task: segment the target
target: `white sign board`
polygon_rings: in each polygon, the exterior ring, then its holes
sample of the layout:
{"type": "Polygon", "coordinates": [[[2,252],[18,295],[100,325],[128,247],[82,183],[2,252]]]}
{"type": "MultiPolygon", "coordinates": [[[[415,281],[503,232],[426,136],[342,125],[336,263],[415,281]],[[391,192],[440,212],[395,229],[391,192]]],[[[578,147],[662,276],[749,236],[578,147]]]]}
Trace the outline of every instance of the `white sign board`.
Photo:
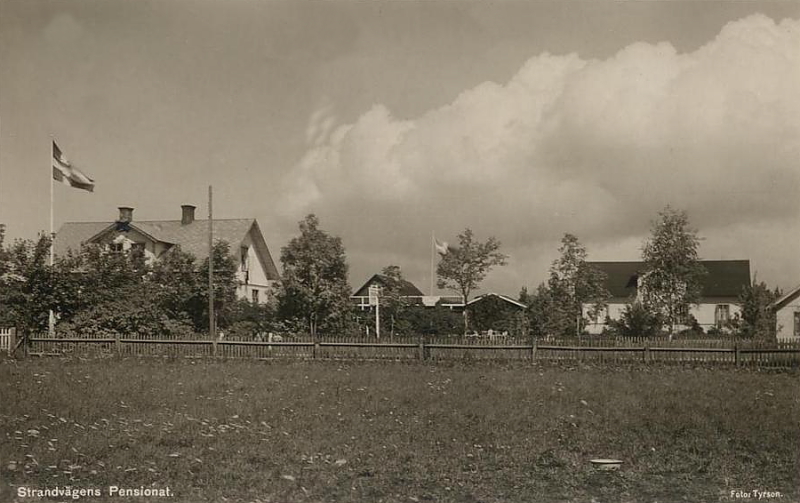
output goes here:
{"type": "Polygon", "coordinates": [[[376,285],[372,285],[368,287],[369,297],[369,305],[373,306],[378,305],[378,301],[379,293],[380,288],[376,285]]]}

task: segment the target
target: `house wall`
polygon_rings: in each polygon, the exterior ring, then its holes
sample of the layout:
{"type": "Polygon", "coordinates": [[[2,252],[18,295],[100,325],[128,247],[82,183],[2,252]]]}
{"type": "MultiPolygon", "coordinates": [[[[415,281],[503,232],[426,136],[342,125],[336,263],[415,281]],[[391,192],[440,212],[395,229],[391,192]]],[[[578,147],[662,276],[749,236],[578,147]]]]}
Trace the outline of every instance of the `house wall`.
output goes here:
{"type": "Polygon", "coordinates": [[[693,315],[703,329],[706,330],[715,326],[716,309],[718,305],[728,305],[729,309],[730,319],[732,320],[741,313],[741,306],[736,303],[738,299],[730,299],[721,298],[717,299],[707,299],[702,303],[697,306],[690,307],[690,314],[693,315]]]}
{"type": "Polygon", "coordinates": [[[800,313],[800,297],[793,300],[776,312],[777,317],[776,326],[777,339],[780,341],[786,341],[793,342],[800,341],[800,327],[795,327],[795,313],[800,313]]]}
{"type": "MultiPolygon", "coordinates": [[[[705,331],[716,326],[715,319],[717,305],[728,305],[731,321],[736,315],[741,313],[741,307],[735,303],[737,299],[729,298],[709,298],[697,305],[690,306],[689,312],[698,322],[705,331]]],[[[629,301],[627,299],[623,300],[616,299],[608,302],[607,308],[600,313],[595,321],[588,324],[586,329],[589,334],[600,334],[606,326],[604,322],[607,314],[610,319],[618,320],[629,301]]],[[[589,317],[588,313],[590,309],[590,305],[583,305],[583,317],[589,317]]]]}
{"type": "Polygon", "coordinates": [[[259,303],[267,303],[272,293],[272,288],[274,281],[269,280],[266,272],[259,259],[250,235],[248,234],[242,242],[236,249],[231,251],[236,254],[237,259],[238,271],[237,276],[242,283],[237,290],[238,297],[253,301],[253,291],[259,291],[258,297],[259,303]],[[241,269],[241,256],[240,249],[245,246],[248,247],[247,256],[247,261],[248,275],[241,269]]]}

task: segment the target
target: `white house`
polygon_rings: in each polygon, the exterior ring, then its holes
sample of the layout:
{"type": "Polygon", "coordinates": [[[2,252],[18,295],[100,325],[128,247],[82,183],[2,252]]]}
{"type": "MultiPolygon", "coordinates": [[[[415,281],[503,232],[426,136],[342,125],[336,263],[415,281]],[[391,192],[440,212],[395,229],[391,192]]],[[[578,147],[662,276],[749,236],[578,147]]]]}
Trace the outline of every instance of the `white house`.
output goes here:
{"type": "Polygon", "coordinates": [[[800,284],[774,302],[771,307],[775,310],[776,316],[776,336],[778,341],[795,342],[800,341],[800,284]]]}
{"type": "MultiPolygon", "coordinates": [[[[192,254],[199,264],[208,257],[208,220],[195,220],[195,206],[183,204],[181,220],[133,221],[133,208],[120,206],[118,220],[109,222],[65,222],[55,236],[54,247],[56,255],[65,255],[70,251],[79,252],[82,246],[95,243],[113,252],[119,252],[140,249],[148,261],[157,260],[176,249],[192,254]]],[[[229,244],[237,265],[238,297],[264,304],[272,294],[274,284],[279,280],[279,274],[256,219],[221,219],[213,221],[213,241],[224,240],[229,244]]]]}
{"type": "MultiPolygon", "coordinates": [[[[743,288],[750,284],[750,267],[749,260],[704,260],[700,262],[705,268],[707,273],[701,280],[702,289],[700,301],[695,305],[690,306],[688,314],[694,317],[704,330],[715,327],[722,328],[734,317],[740,313],[739,296],[743,288]]],[[[627,305],[637,299],[641,273],[646,269],[644,262],[588,262],[606,275],[605,286],[611,295],[607,308],[586,326],[589,333],[598,334],[604,330],[606,317],[617,320],[627,305]]],[[[583,308],[584,316],[588,317],[590,306],[586,304],[583,308]]]]}

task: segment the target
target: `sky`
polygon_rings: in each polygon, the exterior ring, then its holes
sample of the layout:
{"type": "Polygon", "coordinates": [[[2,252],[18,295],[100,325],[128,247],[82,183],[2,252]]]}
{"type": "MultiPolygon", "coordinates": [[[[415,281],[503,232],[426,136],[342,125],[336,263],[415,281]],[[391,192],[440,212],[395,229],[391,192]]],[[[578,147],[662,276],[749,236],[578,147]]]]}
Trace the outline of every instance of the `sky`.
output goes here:
{"type": "Polygon", "coordinates": [[[214,218],[257,218],[276,262],[306,213],[316,213],[323,229],[344,239],[354,289],[388,264],[400,265],[406,277],[427,293],[431,282],[431,236],[453,243],[466,227],[480,239],[496,236],[510,260],[490,273],[480,289],[513,295],[544,280],[565,232],[577,235],[592,260],[637,260],[657,214],[667,205],[686,212],[702,239],[700,253],[704,259],[751,259],[751,272],[770,285],[788,289],[800,281],[800,1],[444,1],[233,1],[1,0],[0,5],[0,222],[6,225],[8,238],[31,238],[50,228],[50,137],[54,136],[66,157],[97,181],[93,194],[57,184],[54,188],[55,229],[67,221],[113,221],[119,205],[135,207],[134,220],[179,219],[181,204],[194,204],[206,216],[208,185],[214,186],[214,218]]]}

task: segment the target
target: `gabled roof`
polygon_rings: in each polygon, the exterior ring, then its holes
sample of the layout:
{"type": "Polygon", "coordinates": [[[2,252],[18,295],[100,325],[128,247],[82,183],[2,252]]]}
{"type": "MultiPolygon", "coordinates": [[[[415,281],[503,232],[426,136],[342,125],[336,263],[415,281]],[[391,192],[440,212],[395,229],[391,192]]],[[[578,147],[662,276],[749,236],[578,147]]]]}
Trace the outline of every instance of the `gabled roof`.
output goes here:
{"type": "MultiPolygon", "coordinates": [[[[365,297],[369,296],[368,287],[374,284],[378,284],[385,287],[388,283],[390,279],[386,276],[381,274],[374,274],[369,280],[352,295],[354,297],[365,297]]],[[[400,295],[406,297],[420,297],[424,295],[414,284],[406,280],[402,280],[400,288],[400,295]]]]}
{"type": "Polygon", "coordinates": [[[789,291],[781,297],[771,304],[770,308],[771,307],[776,310],[778,310],[782,308],[790,302],[800,296],[800,284],[789,291]]]}
{"type": "Polygon", "coordinates": [[[479,302],[486,300],[490,298],[496,298],[521,308],[527,308],[526,305],[512,298],[505,295],[491,292],[489,293],[483,294],[475,298],[467,303],[468,306],[473,304],[479,302]]]}
{"type": "MultiPolygon", "coordinates": [[[[191,254],[200,262],[208,258],[208,220],[196,220],[188,224],[182,224],[180,220],[162,220],[160,221],[132,221],[129,225],[131,229],[140,232],[157,241],[172,245],[179,245],[181,250],[191,254]]],[[[252,239],[263,267],[269,279],[279,279],[279,274],[255,219],[215,219],[213,223],[213,237],[215,241],[222,240],[231,244],[233,254],[238,253],[236,248],[253,229],[252,239]]],[[[67,222],[59,229],[54,242],[54,250],[57,255],[62,255],[71,250],[75,253],[79,252],[82,246],[102,237],[105,233],[114,229],[115,222],[67,222]]]]}
{"type": "MultiPolygon", "coordinates": [[[[701,278],[702,296],[707,298],[716,297],[738,297],[744,287],[750,284],[750,267],[749,260],[702,260],[701,263],[708,273],[701,278]]],[[[636,294],[636,289],[638,276],[645,270],[645,262],[586,262],[605,273],[607,277],[605,285],[614,298],[629,298],[636,294]]]]}

